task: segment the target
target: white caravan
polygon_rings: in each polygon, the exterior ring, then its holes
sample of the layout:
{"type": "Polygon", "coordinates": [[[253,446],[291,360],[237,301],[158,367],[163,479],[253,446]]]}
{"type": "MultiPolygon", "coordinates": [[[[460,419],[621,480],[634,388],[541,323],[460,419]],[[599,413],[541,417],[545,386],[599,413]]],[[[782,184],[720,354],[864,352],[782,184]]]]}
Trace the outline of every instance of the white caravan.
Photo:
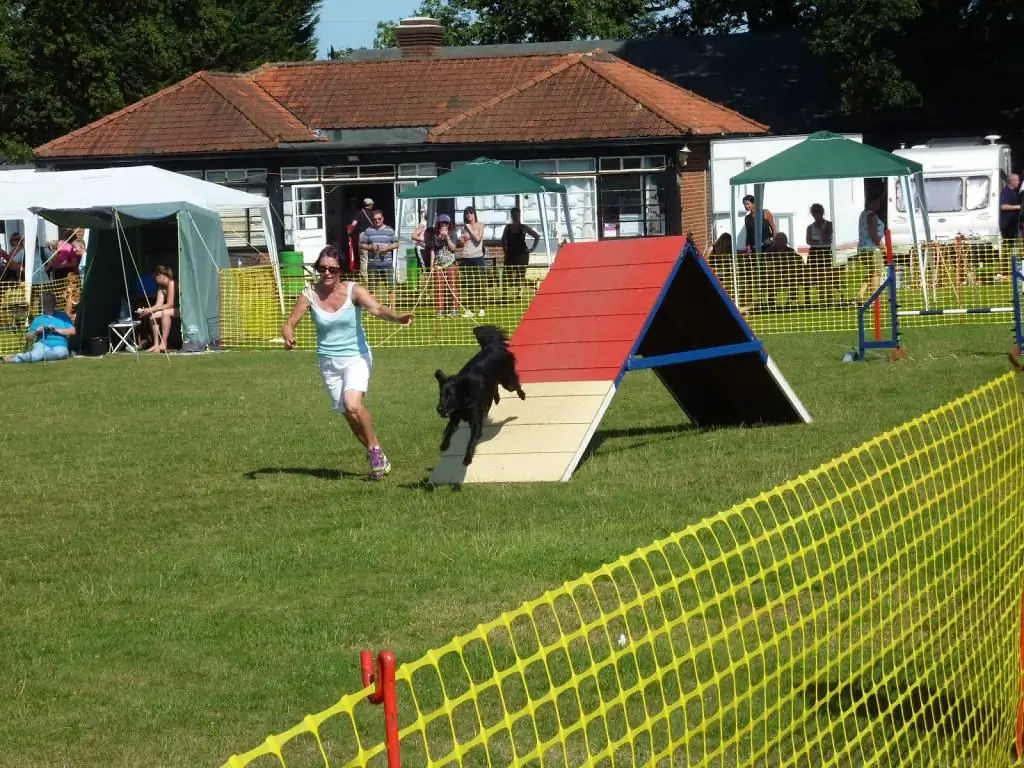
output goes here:
{"type": "MultiPolygon", "coordinates": [[[[764,207],[773,214],[779,231],[786,234],[792,247],[802,253],[808,252],[805,240],[806,227],[813,221],[809,211],[812,204],[819,203],[825,208],[827,219],[833,222],[838,260],[842,262],[856,250],[858,219],[864,207],[864,188],[863,179],[834,179],[830,195],[830,182],[826,180],[811,180],[767,183],[764,188],[764,207]]],[[[730,178],[804,141],[808,135],[792,135],[715,140],[711,141],[711,161],[713,240],[730,230],[732,188],[729,183],[730,178]]],[[[742,248],[745,216],[741,201],[746,194],[754,194],[753,185],[735,188],[737,246],[742,248]]],[[[862,134],[842,134],[848,139],[863,142],[862,134]]]]}
{"type": "MultiPolygon", "coordinates": [[[[932,237],[936,240],[954,239],[960,234],[969,239],[999,239],[999,198],[1005,175],[1011,172],[1010,147],[998,143],[999,136],[991,135],[974,141],[967,139],[935,140],[908,148],[902,146],[892,152],[897,155],[920,163],[923,167],[925,195],[932,237]]],[[[906,192],[897,178],[889,178],[888,183],[888,222],[894,245],[907,246],[912,243],[910,224],[905,198],[906,192]]]]}

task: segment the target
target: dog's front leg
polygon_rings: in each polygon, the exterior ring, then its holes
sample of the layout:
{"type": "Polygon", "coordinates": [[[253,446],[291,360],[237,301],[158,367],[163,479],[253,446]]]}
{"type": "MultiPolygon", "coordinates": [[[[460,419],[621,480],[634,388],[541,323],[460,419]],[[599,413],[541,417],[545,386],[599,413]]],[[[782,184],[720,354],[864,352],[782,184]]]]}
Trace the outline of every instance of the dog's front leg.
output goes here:
{"type": "Polygon", "coordinates": [[[468,466],[472,463],[477,445],[482,435],[483,423],[483,415],[477,410],[473,415],[470,425],[470,436],[464,458],[463,465],[468,466]]]}
{"type": "Polygon", "coordinates": [[[443,438],[440,447],[440,451],[446,451],[450,446],[451,440],[458,427],[460,419],[456,416],[452,416],[449,421],[443,433],[443,438]]]}

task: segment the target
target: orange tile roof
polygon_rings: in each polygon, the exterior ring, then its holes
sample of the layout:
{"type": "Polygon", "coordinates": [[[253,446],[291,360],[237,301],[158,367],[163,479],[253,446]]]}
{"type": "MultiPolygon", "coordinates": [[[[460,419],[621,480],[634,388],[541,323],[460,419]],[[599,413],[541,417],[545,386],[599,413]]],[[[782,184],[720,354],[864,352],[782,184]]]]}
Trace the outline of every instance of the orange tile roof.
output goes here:
{"type": "Polygon", "coordinates": [[[318,141],[317,135],[286,109],[258,87],[247,75],[201,72],[107,116],[37,148],[35,153],[42,158],[73,157],[100,157],[268,149],[275,148],[283,141],[318,141]]]}
{"type": "Polygon", "coordinates": [[[512,83],[523,82],[549,70],[565,58],[561,55],[507,57],[398,59],[383,61],[327,61],[263,66],[252,74],[254,81],[308,124],[322,129],[343,129],[409,127],[432,127],[488,100],[512,83]]]}
{"type": "Polygon", "coordinates": [[[320,141],[316,130],[415,127],[431,128],[428,140],[433,143],[469,143],[733,134],[765,132],[767,127],[597,49],[589,53],[315,62],[265,65],[249,74],[219,74],[202,72],[37,149],[41,157],[116,156],[272,149],[284,142],[320,141]]]}
{"type": "Polygon", "coordinates": [[[563,57],[559,65],[529,82],[521,83],[432,130],[429,139],[432,143],[453,143],[587,139],[750,133],[765,132],[767,127],[601,51],[585,54],[573,54],[563,57]]]}

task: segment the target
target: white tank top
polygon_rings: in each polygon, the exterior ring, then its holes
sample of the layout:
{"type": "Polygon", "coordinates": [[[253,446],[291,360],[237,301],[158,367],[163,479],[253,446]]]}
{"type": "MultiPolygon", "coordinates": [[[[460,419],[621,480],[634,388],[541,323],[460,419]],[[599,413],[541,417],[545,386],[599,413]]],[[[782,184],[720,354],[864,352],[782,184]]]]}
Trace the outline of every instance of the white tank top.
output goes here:
{"type": "Polygon", "coordinates": [[[349,282],[346,300],[343,305],[333,312],[321,307],[315,291],[312,287],[308,287],[303,291],[310,305],[310,310],[317,336],[317,351],[320,356],[334,358],[353,358],[368,355],[370,351],[361,322],[361,312],[351,299],[354,283],[349,282]]]}

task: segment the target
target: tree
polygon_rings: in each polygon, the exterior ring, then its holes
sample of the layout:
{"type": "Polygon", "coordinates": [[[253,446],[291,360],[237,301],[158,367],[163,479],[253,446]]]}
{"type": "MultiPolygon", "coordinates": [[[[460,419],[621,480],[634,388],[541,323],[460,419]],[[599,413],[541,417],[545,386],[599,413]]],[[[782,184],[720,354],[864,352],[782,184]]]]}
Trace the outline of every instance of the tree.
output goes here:
{"type": "MultiPolygon", "coordinates": [[[[848,111],[873,110],[919,102],[919,91],[905,73],[897,52],[908,38],[908,25],[922,14],[917,0],[767,0],[531,0],[424,0],[417,14],[438,18],[445,27],[445,44],[515,43],[606,38],[636,38],[660,34],[703,35],[796,30],[806,32],[806,39],[841,94],[842,106],[848,111]]],[[[394,46],[393,24],[380,23],[375,46],[394,46]]],[[[970,0],[920,0],[965,6],[970,0]]],[[[1014,3],[1020,0],[973,0],[973,3],[1014,3]]]]}
{"type": "Polygon", "coordinates": [[[0,152],[20,160],[26,159],[27,150],[126,106],[201,69],[239,71],[250,69],[269,60],[305,60],[315,57],[319,0],[135,0],[129,13],[124,3],[111,0],[0,0],[0,97],[5,105],[4,120],[0,127],[0,152]]]}
{"type": "MultiPolygon", "coordinates": [[[[545,0],[424,0],[415,15],[437,18],[445,28],[444,45],[462,45],[539,42],[608,38],[641,37],[658,31],[652,0],[565,0],[561,2],[545,0]]],[[[395,47],[394,27],[398,22],[379,22],[374,47],[395,47]]]]}

